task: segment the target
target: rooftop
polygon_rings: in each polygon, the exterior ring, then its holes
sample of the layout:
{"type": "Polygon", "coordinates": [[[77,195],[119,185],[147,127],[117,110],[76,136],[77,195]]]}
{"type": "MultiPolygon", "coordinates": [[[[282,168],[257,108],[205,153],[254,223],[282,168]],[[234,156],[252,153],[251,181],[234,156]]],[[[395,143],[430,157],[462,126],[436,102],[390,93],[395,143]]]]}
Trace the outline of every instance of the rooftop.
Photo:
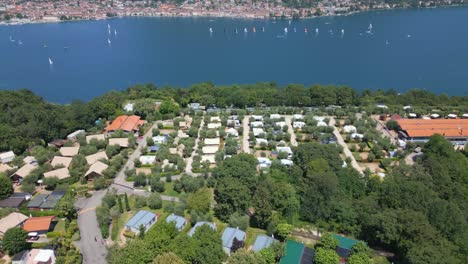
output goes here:
{"type": "Polygon", "coordinates": [[[78,155],[80,147],[63,147],[58,151],[60,152],[62,156],[71,157],[78,155]]]}
{"type": "Polygon", "coordinates": [[[66,168],[62,168],[54,170],[44,173],[43,176],[44,174],[44,178],[49,178],[56,177],[60,180],[68,178],[70,178],[70,174],[68,169],[66,168]]]}
{"type": "Polygon", "coordinates": [[[105,152],[106,151],[101,151],[94,154],[87,156],[86,155],[86,160],[88,164],[88,165],[92,165],[102,159],[108,160],[108,158],[105,152]]]}
{"type": "Polygon", "coordinates": [[[277,242],[273,237],[264,235],[258,235],[256,239],[253,246],[253,251],[256,252],[257,252],[265,248],[268,248],[272,243],[277,242]]]}
{"type": "Polygon", "coordinates": [[[55,216],[45,216],[41,217],[32,217],[26,220],[23,226],[23,229],[28,232],[47,231],[49,230],[51,223],[55,216]]]}
{"type": "Polygon", "coordinates": [[[152,221],[153,218],[157,217],[156,214],[153,213],[148,211],[142,210],[136,214],[127,222],[125,226],[130,228],[139,229],[141,225],[145,226],[152,221]]]}
{"type": "Polygon", "coordinates": [[[468,119],[401,119],[397,121],[402,130],[406,131],[409,137],[429,137],[435,134],[440,134],[446,137],[468,137],[468,119]]]}
{"type": "Polygon", "coordinates": [[[166,218],[166,222],[168,223],[170,222],[174,222],[177,229],[180,230],[184,227],[186,223],[186,219],[183,217],[177,215],[171,214],[166,218]]]}
{"type": "Polygon", "coordinates": [[[197,222],[190,230],[188,233],[189,236],[192,237],[196,230],[197,229],[201,226],[203,225],[207,225],[213,229],[214,230],[218,229],[216,228],[216,224],[211,222],[201,221],[202,222],[197,222]]]}
{"type": "Polygon", "coordinates": [[[238,241],[244,241],[246,237],[246,233],[243,231],[236,228],[227,227],[224,231],[221,239],[222,239],[224,249],[225,248],[229,248],[229,250],[232,246],[235,237],[238,241]]]}
{"type": "Polygon", "coordinates": [[[123,147],[125,148],[129,146],[129,139],[127,138],[110,138],[109,141],[109,145],[117,145],[121,147],[123,147]]]}
{"type": "Polygon", "coordinates": [[[128,132],[135,131],[139,129],[137,128],[145,122],[141,119],[141,117],[134,115],[130,116],[122,115],[123,116],[118,116],[110,125],[106,127],[106,132],[110,132],[118,130],[122,130],[128,132]]]}
{"type": "Polygon", "coordinates": [[[95,135],[90,135],[86,136],[86,141],[88,144],[94,139],[100,141],[104,141],[105,139],[105,138],[104,134],[97,134],[95,135]]]}
{"type": "Polygon", "coordinates": [[[0,220],[0,233],[3,234],[9,229],[15,227],[19,225],[28,219],[28,217],[27,216],[20,213],[14,212],[12,213],[11,213],[7,216],[1,219],[0,220]]]}
{"type": "Polygon", "coordinates": [[[61,165],[67,168],[69,167],[72,161],[72,158],[70,157],[55,156],[51,162],[52,167],[55,167],[61,165]]]}

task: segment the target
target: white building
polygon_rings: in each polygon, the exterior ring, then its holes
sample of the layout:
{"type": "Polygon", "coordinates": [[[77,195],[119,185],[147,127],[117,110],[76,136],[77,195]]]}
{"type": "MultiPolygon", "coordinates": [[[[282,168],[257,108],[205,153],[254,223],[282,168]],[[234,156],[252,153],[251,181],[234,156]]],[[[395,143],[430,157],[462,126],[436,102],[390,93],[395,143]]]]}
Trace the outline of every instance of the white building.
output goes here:
{"type": "Polygon", "coordinates": [[[230,128],[226,130],[226,135],[228,136],[235,137],[235,138],[239,137],[239,134],[237,130],[233,128],[230,128]]]}
{"type": "Polygon", "coordinates": [[[261,138],[256,138],[256,145],[262,145],[260,144],[265,143],[267,146],[268,144],[268,140],[261,138]]]}
{"type": "Polygon", "coordinates": [[[167,142],[167,137],[162,135],[157,135],[159,136],[156,136],[152,138],[154,143],[158,144],[162,144],[166,142],[167,142]]]}
{"type": "Polygon", "coordinates": [[[293,128],[297,129],[301,129],[307,125],[303,122],[301,121],[296,121],[294,122],[293,123],[293,128]]]}
{"type": "Polygon", "coordinates": [[[287,125],[286,122],[282,121],[280,122],[276,122],[275,124],[276,126],[280,126],[281,128],[287,125]]]}
{"type": "Polygon", "coordinates": [[[318,122],[317,123],[318,128],[319,127],[323,127],[328,126],[324,121],[320,121],[318,122]]]}
{"type": "Polygon", "coordinates": [[[67,139],[71,141],[76,141],[78,136],[78,135],[83,134],[85,134],[85,130],[78,130],[76,131],[75,131],[67,136],[67,139]]]}
{"type": "Polygon", "coordinates": [[[278,153],[285,152],[288,154],[288,158],[292,158],[293,153],[290,147],[276,147],[276,149],[278,153]]]}
{"type": "Polygon", "coordinates": [[[346,125],[343,127],[343,131],[346,133],[353,133],[357,132],[357,130],[355,126],[351,125],[346,125]]]}
{"type": "Polygon", "coordinates": [[[271,114],[270,117],[270,119],[280,119],[281,117],[281,115],[277,114],[271,114]]]}
{"type": "Polygon", "coordinates": [[[365,137],[364,136],[363,134],[356,133],[352,133],[350,136],[351,139],[356,139],[361,140],[365,137]]]}
{"type": "Polygon", "coordinates": [[[256,121],[263,121],[263,116],[259,115],[252,115],[252,118],[256,121]]]}
{"type": "Polygon", "coordinates": [[[134,110],[134,104],[132,103],[127,103],[124,107],[123,109],[126,111],[130,111],[129,112],[134,110]]]}
{"type": "Polygon", "coordinates": [[[282,165],[287,166],[291,166],[293,165],[293,161],[286,159],[281,159],[280,161],[282,165]]]}
{"type": "Polygon", "coordinates": [[[266,168],[270,167],[272,162],[271,161],[271,160],[265,157],[258,157],[257,159],[259,167],[262,169],[262,168],[266,168]]]}
{"type": "Polygon", "coordinates": [[[294,114],[293,117],[295,120],[303,120],[304,118],[305,117],[301,114],[294,114]]]}
{"type": "Polygon", "coordinates": [[[255,122],[251,122],[250,125],[250,126],[255,128],[256,127],[262,127],[264,126],[263,122],[259,121],[253,121],[255,122]]]}
{"type": "Polygon", "coordinates": [[[147,165],[154,164],[156,160],[156,156],[140,156],[139,160],[143,165],[147,165]]]}
{"type": "Polygon", "coordinates": [[[8,163],[14,160],[15,156],[14,152],[13,151],[10,151],[2,153],[0,155],[0,162],[3,163],[8,163]]]}
{"type": "Polygon", "coordinates": [[[207,125],[208,129],[215,129],[220,127],[223,125],[220,123],[210,123],[207,125]]]}
{"type": "Polygon", "coordinates": [[[253,133],[255,137],[259,137],[258,136],[265,133],[265,131],[261,128],[253,128],[253,133]]]}

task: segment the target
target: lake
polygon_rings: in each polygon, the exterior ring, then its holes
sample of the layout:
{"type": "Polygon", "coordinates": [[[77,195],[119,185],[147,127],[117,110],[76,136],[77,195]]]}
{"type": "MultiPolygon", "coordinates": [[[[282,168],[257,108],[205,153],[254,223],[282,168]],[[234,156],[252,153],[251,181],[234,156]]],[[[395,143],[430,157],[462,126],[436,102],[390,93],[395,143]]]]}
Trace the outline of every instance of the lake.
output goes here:
{"type": "Polygon", "coordinates": [[[446,93],[452,95],[468,95],[468,6],[455,8],[417,9],[367,12],[348,16],[289,21],[207,18],[119,18],[110,20],[0,26],[0,89],[12,89],[27,88],[52,102],[66,103],[74,99],[86,100],[112,89],[124,89],[137,83],[154,83],[158,86],[168,85],[185,87],[197,82],[212,81],[217,84],[239,84],[272,81],[282,85],[290,83],[348,85],[359,90],[381,88],[402,91],[412,88],[422,88],[438,93],[446,93]]]}

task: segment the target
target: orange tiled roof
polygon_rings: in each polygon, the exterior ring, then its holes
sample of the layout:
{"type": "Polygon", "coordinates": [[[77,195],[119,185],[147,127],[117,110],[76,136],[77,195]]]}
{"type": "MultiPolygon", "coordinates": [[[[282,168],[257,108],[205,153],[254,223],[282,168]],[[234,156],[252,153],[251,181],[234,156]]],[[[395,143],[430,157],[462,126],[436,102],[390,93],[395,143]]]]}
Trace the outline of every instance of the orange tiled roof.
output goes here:
{"type": "Polygon", "coordinates": [[[45,216],[41,217],[32,217],[25,221],[23,227],[24,230],[28,232],[47,231],[49,230],[52,220],[55,216],[45,216]]]}
{"type": "Polygon", "coordinates": [[[413,137],[428,137],[434,134],[440,134],[446,137],[468,137],[468,119],[406,119],[402,119],[397,121],[402,129],[407,132],[408,136],[413,137]]]}
{"type": "Polygon", "coordinates": [[[119,130],[123,130],[128,132],[132,131],[137,130],[139,125],[143,124],[144,122],[141,118],[141,117],[135,115],[129,116],[123,115],[118,117],[117,117],[112,123],[105,128],[107,132],[119,130]]]}

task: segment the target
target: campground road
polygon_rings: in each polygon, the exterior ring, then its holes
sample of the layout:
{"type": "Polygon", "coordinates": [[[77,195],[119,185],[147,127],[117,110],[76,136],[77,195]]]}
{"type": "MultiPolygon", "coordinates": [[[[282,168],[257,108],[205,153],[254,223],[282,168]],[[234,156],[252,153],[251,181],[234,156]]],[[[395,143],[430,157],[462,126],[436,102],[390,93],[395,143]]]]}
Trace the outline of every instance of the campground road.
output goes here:
{"type": "Polygon", "coordinates": [[[79,225],[81,239],[77,243],[81,251],[83,258],[83,263],[96,264],[103,264],[107,263],[106,259],[107,251],[106,245],[102,239],[96,216],[96,212],[95,208],[101,204],[102,199],[106,192],[106,190],[94,192],[90,198],[86,198],[78,199],[74,205],[80,209],[78,216],[78,227],[79,225]]]}
{"type": "Polygon", "coordinates": [[[249,120],[250,116],[246,115],[242,121],[243,130],[242,145],[242,151],[245,153],[250,153],[249,144],[249,131],[250,133],[249,124],[249,120]]]}

